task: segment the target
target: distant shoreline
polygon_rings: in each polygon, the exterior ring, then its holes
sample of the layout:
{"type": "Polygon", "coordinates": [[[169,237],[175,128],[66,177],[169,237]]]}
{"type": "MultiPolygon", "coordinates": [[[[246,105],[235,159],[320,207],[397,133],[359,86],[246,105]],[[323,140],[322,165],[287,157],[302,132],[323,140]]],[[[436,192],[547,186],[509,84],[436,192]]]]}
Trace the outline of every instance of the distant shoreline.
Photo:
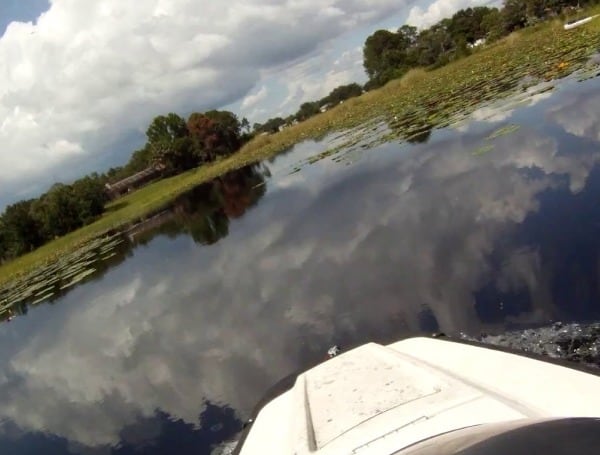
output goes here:
{"type": "MultiPolygon", "coordinates": [[[[483,103],[515,93],[519,82],[526,76],[542,81],[565,77],[583,66],[589,57],[600,51],[600,21],[594,21],[566,32],[561,21],[555,20],[522,30],[488,46],[482,47],[469,56],[432,71],[412,70],[401,79],[392,81],[383,87],[361,95],[296,125],[274,134],[256,137],[231,156],[169,178],[151,184],[108,204],[105,213],[95,222],[44,245],[36,250],[0,266],[0,285],[26,273],[40,265],[54,261],[58,257],[107,232],[118,230],[161,209],[192,188],[234,170],[272,157],[305,140],[321,138],[329,133],[351,129],[370,122],[383,121],[388,123],[393,133],[387,138],[391,141],[409,139],[411,134],[425,128],[434,129],[450,125],[458,114],[472,112],[483,103]]],[[[590,14],[600,10],[597,6],[590,14]]]]}

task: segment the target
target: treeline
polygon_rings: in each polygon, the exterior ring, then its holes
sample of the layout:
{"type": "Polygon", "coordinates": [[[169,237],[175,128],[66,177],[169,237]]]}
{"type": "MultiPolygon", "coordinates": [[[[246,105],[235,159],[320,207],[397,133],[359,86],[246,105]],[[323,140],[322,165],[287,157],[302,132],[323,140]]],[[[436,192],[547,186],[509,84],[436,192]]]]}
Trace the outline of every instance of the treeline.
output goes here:
{"type": "Polygon", "coordinates": [[[187,120],[174,113],[159,116],[154,119],[148,128],[146,134],[147,140],[144,146],[133,153],[129,161],[124,167],[110,168],[106,174],[108,182],[118,181],[143,170],[154,163],[159,162],[166,166],[164,174],[172,174],[181,172],[230,154],[236,151],[251,138],[249,122],[245,118],[240,121],[236,115],[228,111],[213,110],[203,113],[192,113],[187,120]]]}
{"type": "Polygon", "coordinates": [[[415,26],[404,25],[395,32],[387,30],[378,30],[367,38],[363,48],[363,64],[369,79],[364,86],[354,83],[338,87],[321,100],[304,102],[297,112],[287,117],[274,117],[263,123],[255,123],[252,128],[253,134],[273,133],[318,114],[352,97],[358,96],[367,91],[381,86],[393,79],[401,77],[413,68],[436,68],[468,55],[479,45],[493,42],[519,29],[533,25],[543,20],[559,16],[584,6],[600,3],[600,0],[505,0],[502,8],[488,7],[476,7],[459,10],[452,17],[444,19],[430,27],[419,31],[415,26]]]}
{"type": "Polygon", "coordinates": [[[128,163],[124,167],[110,169],[106,174],[93,173],[68,185],[57,183],[39,198],[21,201],[8,206],[0,216],[0,264],[33,250],[48,242],[94,221],[103,213],[108,198],[105,185],[125,178],[160,162],[163,177],[185,171],[234,152],[249,138],[249,124],[245,119],[240,122],[232,112],[213,110],[205,113],[192,113],[187,120],[173,113],[156,117],[147,129],[145,146],[133,153],[128,163]]]}
{"type": "Polygon", "coordinates": [[[363,89],[357,82],[345,85],[341,85],[334,89],[326,96],[319,100],[310,102],[306,102],[301,105],[297,112],[285,118],[279,117],[272,118],[263,123],[254,123],[253,128],[253,134],[268,133],[274,133],[278,131],[283,127],[287,127],[304,120],[343,102],[348,99],[361,95],[363,93],[363,89]]]}
{"type": "MultiPolygon", "coordinates": [[[[295,113],[285,118],[275,117],[261,124],[256,122],[251,129],[247,119],[240,121],[232,112],[213,110],[208,112],[191,114],[187,120],[173,113],[156,117],[148,127],[146,145],[133,153],[128,163],[122,167],[112,168],[104,174],[91,174],[69,185],[58,183],[39,198],[21,201],[7,207],[0,217],[0,263],[30,251],[53,239],[92,222],[102,214],[107,200],[105,185],[124,179],[159,163],[162,176],[172,175],[231,154],[256,134],[273,133],[283,128],[305,120],[367,90],[378,87],[416,67],[438,67],[469,54],[476,45],[496,40],[516,30],[564,13],[570,8],[598,4],[600,0],[505,0],[502,8],[477,7],[464,9],[428,28],[421,30],[405,24],[395,32],[380,29],[367,38],[363,50],[363,64],[369,80],[364,86],[354,83],[337,87],[322,99],[303,103],[295,113]]],[[[429,133],[425,126],[409,139],[420,140],[429,133]]]]}
{"type": "Polygon", "coordinates": [[[106,198],[101,177],[96,174],[91,174],[69,185],[58,183],[54,185],[44,194],[40,198],[21,201],[7,207],[0,217],[0,263],[28,252],[44,244],[49,240],[63,235],[93,221],[97,216],[103,212],[106,198]]]}
{"type": "Polygon", "coordinates": [[[410,25],[404,25],[395,32],[380,29],[367,38],[363,50],[363,64],[369,80],[365,86],[367,90],[381,86],[392,79],[400,77],[414,67],[438,67],[470,54],[476,45],[492,42],[526,26],[533,25],[542,20],[558,16],[565,13],[571,8],[600,3],[596,0],[505,0],[502,8],[477,7],[464,9],[428,28],[420,31],[410,25]]]}

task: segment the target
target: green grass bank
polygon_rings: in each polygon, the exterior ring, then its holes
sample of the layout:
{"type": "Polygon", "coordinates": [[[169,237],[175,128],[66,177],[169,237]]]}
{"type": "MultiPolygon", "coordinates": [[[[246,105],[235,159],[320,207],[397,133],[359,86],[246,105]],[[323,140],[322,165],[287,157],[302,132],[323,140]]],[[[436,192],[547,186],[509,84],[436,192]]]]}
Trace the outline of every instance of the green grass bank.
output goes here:
{"type": "MultiPolygon", "coordinates": [[[[109,204],[103,216],[93,223],[47,244],[0,267],[0,285],[79,247],[84,243],[110,230],[118,229],[163,207],[180,195],[197,185],[239,168],[271,157],[304,140],[317,139],[331,132],[345,130],[377,121],[388,121],[392,132],[386,139],[406,138],[424,125],[434,128],[446,126],[483,104],[519,91],[519,82],[526,76],[539,80],[551,80],[563,77],[585,66],[591,55],[600,51],[600,17],[588,24],[570,31],[564,31],[560,21],[547,22],[511,35],[500,41],[475,51],[472,55],[433,71],[415,70],[377,90],[369,92],[276,134],[257,137],[232,156],[173,177],[156,182],[109,204]]],[[[600,7],[596,7],[589,14],[600,14],[600,7]]]]}

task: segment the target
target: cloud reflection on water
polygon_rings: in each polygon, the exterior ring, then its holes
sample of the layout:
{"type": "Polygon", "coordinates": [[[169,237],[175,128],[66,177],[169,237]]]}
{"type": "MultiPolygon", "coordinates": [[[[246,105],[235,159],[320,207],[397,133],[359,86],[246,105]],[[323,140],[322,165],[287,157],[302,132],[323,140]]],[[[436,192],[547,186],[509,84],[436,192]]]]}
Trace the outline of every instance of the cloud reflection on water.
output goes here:
{"type": "MultiPolygon", "coordinates": [[[[360,166],[301,179],[283,177],[258,206],[230,225],[228,237],[210,246],[198,247],[188,236],[160,237],[135,250],[132,258],[97,281],[73,292],[44,314],[44,323],[15,342],[14,349],[1,351],[0,417],[27,431],[57,435],[70,441],[75,454],[86,448],[105,448],[129,437],[134,443],[155,438],[163,429],[155,420],[157,409],[196,425],[204,400],[230,405],[245,415],[265,388],[282,376],[323,355],[329,345],[341,339],[352,345],[372,339],[384,341],[423,330],[424,315],[442,331],[474,333],[503,326],[494,319],[497,312],[507,322],[542,323],[562,313],[553,297],[553,270],[546,265],[540,245],[524,245],[514,241],[523,223],[541,210],[540,196],[556,190],[573,196],[582,192],[600,156],[596,147],[578,140],[571,150],[562,149],[559,139],[528,127],[513,134],[493,140],[494,149],[481,157],[473,154],[490,131],[452,136],[407,150],[401,157],[394,156],[395,144],[380,147],[381,158],[362,162],[360,166]],[[490,285],[500,295],[528,295],[526,307],[512,307],[506,315],[476,299],[490,285]],[[489,323],[482,323],[482,314],[491,314],[489,323]]],[[[599,93],[576,100],[560,98],[545,115],[573,135],[598,141],[599,112],[591,108],[599,93]]]]}

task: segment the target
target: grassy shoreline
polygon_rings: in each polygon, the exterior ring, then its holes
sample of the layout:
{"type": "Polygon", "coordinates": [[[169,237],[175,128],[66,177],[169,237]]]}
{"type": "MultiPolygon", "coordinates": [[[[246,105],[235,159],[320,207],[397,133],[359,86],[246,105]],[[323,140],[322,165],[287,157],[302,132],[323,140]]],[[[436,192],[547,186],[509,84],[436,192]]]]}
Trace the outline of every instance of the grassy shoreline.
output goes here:
{"type": "MultiPolygon", "coordinates": [[[[108,231],[121,228],[163,207],[193,187],[236,169],[270,158],[304,140],[317,139],[331,132],[347,130],[376,120],[388,121],[394,133],[388,139],[407,137],[417,124],[440,128],[453,122],[457,115],[471,112],[482,104],[514,93],[519,82],[525,75],[540,80],[550,80],[566,76],[582,66],[593,53],[600,52],[600,18],[584,26],[565,32],[560,21],[549,22],[521,31],[476,52],[470,56],[433,71],[415,70],[377,90],[372,91],[274,135],[257,137],[232,156],[173,177],[153,183],[108,205],[105,214],[95,222],[49,243],[0,267],[0,285],[24,274],[38,266],[52,262],[58,257],[74,250],[86,242],[108,231]]],[[[598,14],[600,7],[595,7],[589,14],[598,14]]]]}

